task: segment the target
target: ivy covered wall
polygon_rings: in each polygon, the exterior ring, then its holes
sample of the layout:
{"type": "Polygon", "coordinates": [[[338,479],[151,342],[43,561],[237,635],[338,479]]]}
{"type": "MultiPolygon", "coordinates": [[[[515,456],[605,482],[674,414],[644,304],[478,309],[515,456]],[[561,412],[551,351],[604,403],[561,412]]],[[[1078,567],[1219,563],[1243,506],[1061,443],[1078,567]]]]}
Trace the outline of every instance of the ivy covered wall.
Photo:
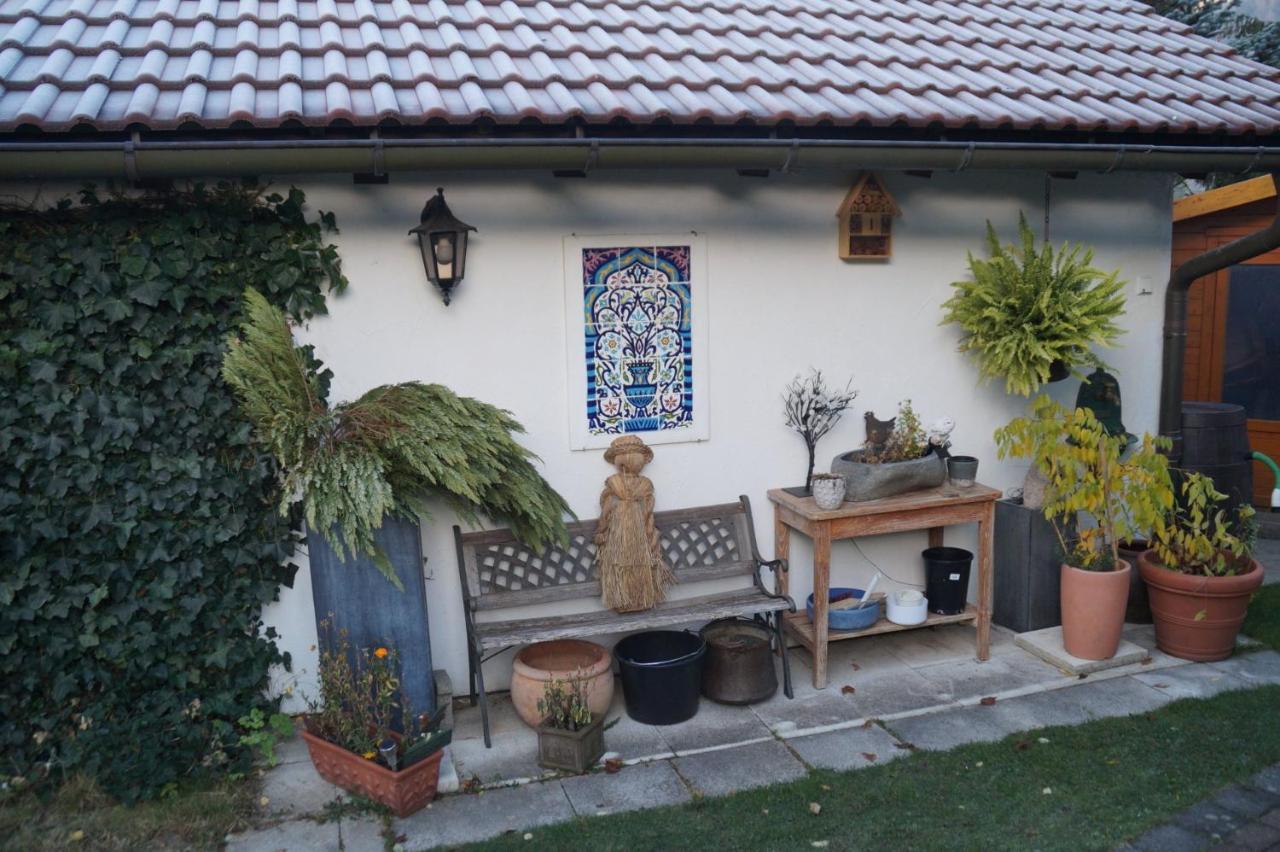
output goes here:
{"type": "Polygon", "coordinates": [[[51,209],[0,210],[0,631],[0,774],[28,782],[86,771],[123,799],[151,796],[180,779],[244,765],[234,723],[254,707],[264,707],[268,667],[285,659],[261,624],[261,610],[293,576],[291,524],[277,514],[276,477],[267,457],[249,444],[250,432],[218,374],[224,337],[234,324],[246,285],[255,287],[299,320],[325,311],[324,291],[345,286],[335,248],[326,241],[332,215],[308,222],[297,189],[284,196],[230,185],[138,198],[106,198],[89,189],[51,209]]]}

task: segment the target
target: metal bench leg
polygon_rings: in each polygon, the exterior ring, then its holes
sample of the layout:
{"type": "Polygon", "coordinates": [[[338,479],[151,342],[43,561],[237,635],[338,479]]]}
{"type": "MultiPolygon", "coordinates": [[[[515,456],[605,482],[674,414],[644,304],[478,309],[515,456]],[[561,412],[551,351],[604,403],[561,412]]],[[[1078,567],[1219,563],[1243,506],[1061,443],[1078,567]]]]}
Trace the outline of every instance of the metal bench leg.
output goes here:
{"type": "Polygon", "coordinates": [[[478,695],[481,713],[485,747],[491,749],[491,740],[488,713],[487,700],[483,678],[482,662],[477,652],[474,669],[478,687],[478,695]]]}
{"type": "Polygon", "coordinates": [[[468,660],[469,670],[469,694],[471,706],[475,707],[477,703],[476,674],[477,668],[477,659],[478,655],[469,644],[468,660]]]}
{"type": "Polygon", "coordinates": [[[779,610],[773,613],[774,626],[778,643],[779,651],[782,661],[784,680],[784,693],[789,700],[794,698],[788,652],[783,627],[783,615],[779,610]]]}

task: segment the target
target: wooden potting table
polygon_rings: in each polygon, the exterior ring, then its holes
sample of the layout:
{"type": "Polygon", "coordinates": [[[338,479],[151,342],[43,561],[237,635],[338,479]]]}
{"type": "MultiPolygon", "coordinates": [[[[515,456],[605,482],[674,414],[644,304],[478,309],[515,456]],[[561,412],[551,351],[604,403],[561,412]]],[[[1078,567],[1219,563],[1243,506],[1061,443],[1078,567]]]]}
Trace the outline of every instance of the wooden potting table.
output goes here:
{"type": "MultiPolygon", "coordinates": [[[[811,623],[803,607],[784,619],[785,629],[812,653],[814,688],[827,687],[828,642],[951,623],[975,623],[978,661],[988,660],[993,592],[992,556],[994,505],[1001,495],[998,490],[979,484],[962,490],[948,484],[938,487],[873,501],[847,502],[835,510],[819,509],[812,497],[798,497],[778,488],[767,493],[775,508],[775,554],[778,559],[789,560],[791,531],[796,530],[812,539],[814,552],[813,565],[814,617],[811,623]],[[978,524],[978,606],[967,604],[963,613],[951,615],[929,614],[925,622],[905,627],[883,619],[867,629],[847,632],[828,630],[828,602],[831,543],[835,540],[927,529],[929,546],[942,546],[946,526],[967,523],[978,524]]],[[[779,573],[782,594],[790,593],[788,572],[779,573]]]]}

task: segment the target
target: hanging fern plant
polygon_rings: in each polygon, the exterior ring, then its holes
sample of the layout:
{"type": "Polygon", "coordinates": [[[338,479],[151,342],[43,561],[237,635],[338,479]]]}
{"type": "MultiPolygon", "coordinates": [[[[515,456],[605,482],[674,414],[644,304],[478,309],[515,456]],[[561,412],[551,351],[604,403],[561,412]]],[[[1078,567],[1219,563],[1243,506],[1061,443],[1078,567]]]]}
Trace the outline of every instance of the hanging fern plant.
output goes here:
{"type": "Polygon", "coordinates": [[[1024,216],[1019,217],[1019,245],[1002,245],[991,223],[987,223],[988,260],[967,256],[971,279],[952,283],[955,293],[945,302],[943,323],[957,323],[963,331],[959,350],[976,354],[982,380],[1003,377],[1008,393],[1028,395],[1049,379],[1054,364],[1107,367],[1091,350],[1092,345],[1110,347],[1123,331],[1115,322],[1124,312],[1123,282],[1117,272],[1105,273],[1093,266],[1093,250],[1065,243],[1058,251],[1046,242],[1040,247],[1024,216]]]}
{"type": "Polygon", "coordinates": [[[565,539],[566,503],[532,467],[534,456],[511,437],[524,429],[508,412],[470,398],[460,397],[442,386],[414,382],[376,387],[356,400],[331,407],[327,401],[329,375],[309,348],[296,346],[285,315],[255,290],[246,290],[239,335],[230,335],[222,372],[257,434],[279,463],[283,478],[282,514],[300,496],[308,526],[324,535],[340,558],[366,553],[392,582],[400,585],[386,556],[375,544],[374,534],[388,513],[409,517],[424,512],[424,498],[440,497],[469,522],[482,515],[507,524],[524,542],[536,548],[565,539]]]}

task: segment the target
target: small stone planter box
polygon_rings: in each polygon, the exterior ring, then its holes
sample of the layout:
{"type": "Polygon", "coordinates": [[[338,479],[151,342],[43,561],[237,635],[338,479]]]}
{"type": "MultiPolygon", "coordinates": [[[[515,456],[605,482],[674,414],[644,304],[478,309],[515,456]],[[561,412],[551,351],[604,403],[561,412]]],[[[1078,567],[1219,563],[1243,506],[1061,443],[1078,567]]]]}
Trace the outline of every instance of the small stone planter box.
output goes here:
{"type": "Polygon", "coordinates": [[[590,725],[577,731],[569,731],[544,725],[538,727],[538,764],[544,768],[557,769],[580,774],[591,768],[604,753],[603,729],[605,716],[599,715],[590,725]]]}
{"type": "Polygon", "coordinates": [[[307,745],[312,762],[319,775],[328,782],[354,793],[364,796],[388,807],[399,817],[405,817],[421,809],[435,798],[443,749],[399,771],[394,771],[304,730],[302,736],[307,745]]]}
{"type": "Polygon", "coordinates": [[[866,501],[880,499],[907,492],[941,486],[946,479],[946,464],[944,459],[932,451],[924,457],[907,461],[872,464],[862,461],[864,450],[855,450],[838,456],[832,461],[831,472],[843,476],[846,484],[844,500],[849,501],[866,501]]]}

